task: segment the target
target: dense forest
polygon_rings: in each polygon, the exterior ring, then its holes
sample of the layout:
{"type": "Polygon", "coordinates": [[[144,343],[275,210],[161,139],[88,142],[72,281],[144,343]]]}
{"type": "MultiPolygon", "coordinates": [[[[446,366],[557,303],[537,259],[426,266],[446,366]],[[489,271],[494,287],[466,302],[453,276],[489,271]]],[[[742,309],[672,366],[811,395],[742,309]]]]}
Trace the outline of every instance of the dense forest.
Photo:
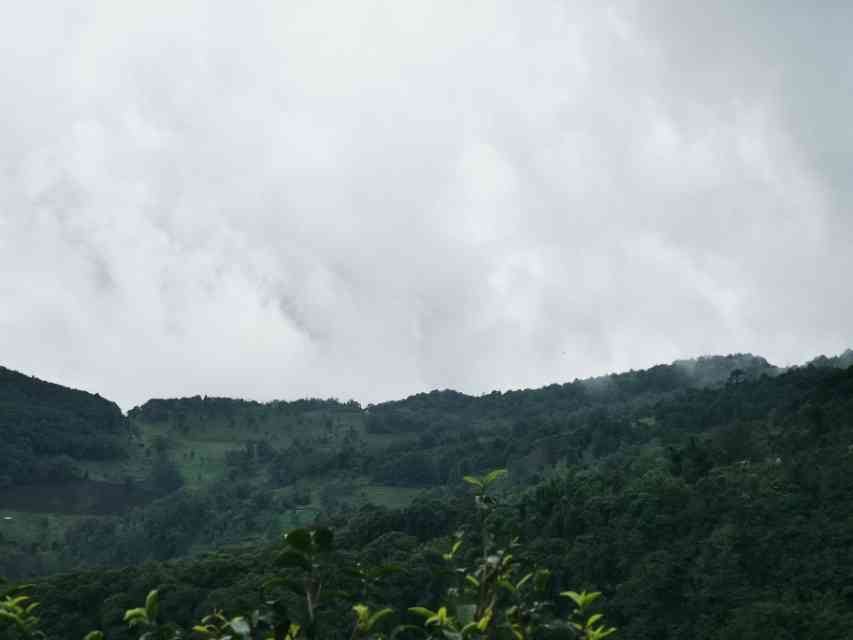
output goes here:
{"type": "Polygon", "coordinates": [[[78,475],[74,460],[105,460],[126,456],[127,422],[117,405],[98,396],[49,383],[0,367],[0,433],[4,443],[0,451],[0,488],[21,484],[73,479],[78,475]]]}
{"type": "Polygon", "coordinates": [[[60,476],[20,471],[2,458],[0,475],[10,476],[0,509],[18,520],[42,521],[11,536],[0,530],[0,573],[32,582],[48,637],[77,638],[98,627],[110,638],[135,638],[122,620],[126,609],[139,606],[151,589],[159,589],[164,617],[186,627],[216,608],[232,616],[257,606],[263,583],[281,573],[282,531],[305,527],[334,532],[335,546],[323,568],[341,595],[321,605],[330,622],[320,637],[350,637],[344,621],[353,602],[394,609],[393,624],[412,623],[411,605],[435,610],[447,595],[450,577],[439,568],[460,531],[467,532],[458,558],[466,567],[475,565],[485,538],[482,509],[473,507],[470,477],[503,467],[509,471],[490,495],[487,522],[490,541],[518,545],[518,564],[549,569],[542,600],[556,600],[567,589],[603,591],[602,604],[619,637],[635,639],[851,638],[853,612],[853,351],[783,371],[752,355],[709,357],[538,389],[470,396],[451,391],[436,391],[368,407],[332,400],[262,403],[216,398],[152,400],[123,416],[111,402],[2,370],[0,430],[8,460],[35,460],[26,470],[65,455],[70,473],[60,476]],[[96,513],[86,504],[61,519],[35,489],[87,475],[89,482],[121,489],[119,506],[96,513]],[[395,567],[368,590],[353,567],[395,567]],[[12,494],[27,496],[28,506],[13,501],[12,494]]]}

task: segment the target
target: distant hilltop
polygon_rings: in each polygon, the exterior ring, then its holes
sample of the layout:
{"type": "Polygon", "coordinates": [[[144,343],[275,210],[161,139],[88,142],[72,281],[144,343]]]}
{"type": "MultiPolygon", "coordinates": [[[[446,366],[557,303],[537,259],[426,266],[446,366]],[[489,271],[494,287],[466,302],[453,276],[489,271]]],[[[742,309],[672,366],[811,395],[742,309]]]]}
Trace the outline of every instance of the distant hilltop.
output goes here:
{"type": "MultiPolygon", "coordinates": [[[[112,432],[124,425],[124,418],[118,405],[98,394],[74,389],[50,382],[0,366],[0,404],[35,405],[73,414],[112,432]]],[[[734,371],[738,371],[748,378],[782,373],[792,367],[778,367],[763,357],[749,353],[738,353],[726,355],[704,355],[688,359],[681,359],[644,369],[575,380],[569,384],[582,384],[592,389],[626,377],[640,374],[649,379],[668,378],[670,385],[704,387],[726,382],[734,371]]],[[[345,402],[334,399],[307,398],[290,401],[278,400],[263,403],[246,399],[197,395],[190,397],[151,399],[129,411],[127,416],[157,421],[177,412],[216,412],[264,407],[279,414],[298,414],[319,410],[357,411],[363,408],[354,399],[345,402]]],[[[448,389],[420,393],[398,400],[369,405],[370,409],[399,403],[416,404],[420,398],[427,403],[440,397],[442,404],[464,405],[477,397],[448,389]]],[[[800,366],[843,368],[853,366],[853,349],[849,348],[837,356],[820,355],[800,366]]],[[[482,394],[488,396],[524,393],[538,390],[526,388],[482,394]]],[[[5,428],[0,422],[0,436],[5,428]]],[[[542,389],[561,385],[555,383],[542,389]]]]}

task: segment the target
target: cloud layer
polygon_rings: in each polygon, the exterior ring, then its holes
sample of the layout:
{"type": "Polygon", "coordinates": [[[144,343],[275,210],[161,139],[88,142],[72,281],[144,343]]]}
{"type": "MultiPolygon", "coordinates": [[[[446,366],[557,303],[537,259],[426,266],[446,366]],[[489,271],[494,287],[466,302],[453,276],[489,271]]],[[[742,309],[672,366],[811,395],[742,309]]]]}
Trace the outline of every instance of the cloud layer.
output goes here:
{"type": "Polygon", "coordinates": [[[0,27],[0,363],[116,399],[125,409],[150,397],[198,394],[290,399],[307,395],[377,401],[440,386],[474,392],[542,384],[706,353],[755,351],[782,365],[853,344],[853,301],[847,281],[853,272],[853,62],[847,29],[853,9],[784,13],[776,3],[715,3],[714,8],[667,2],[465,2],[169,2],[34,2],[0,27]]]}

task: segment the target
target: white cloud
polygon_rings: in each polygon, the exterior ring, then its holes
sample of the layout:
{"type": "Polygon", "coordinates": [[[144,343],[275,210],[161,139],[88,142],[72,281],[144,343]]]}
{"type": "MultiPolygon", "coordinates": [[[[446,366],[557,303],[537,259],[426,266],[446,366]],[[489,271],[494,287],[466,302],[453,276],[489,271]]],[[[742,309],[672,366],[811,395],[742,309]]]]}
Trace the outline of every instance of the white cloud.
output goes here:
{"type": "Polygon", "coordinates": [[[853,142],[847,120],[853,101],[843,16],[828,10],[799,15],[754,2],[708,6],[649,2],[520,4],[505,2],[204,3],[160,2],[30,3],[0,30],[0,363],[101,393],[129,407],[150,397],[201,393],[259,398],[329,396],[375,401],[439,386],[471,392],[536,385],[707,352],[755,351],[783,364],[849,347],[853,307],[844,279],[853,269],[850,255],[853,142]]]}

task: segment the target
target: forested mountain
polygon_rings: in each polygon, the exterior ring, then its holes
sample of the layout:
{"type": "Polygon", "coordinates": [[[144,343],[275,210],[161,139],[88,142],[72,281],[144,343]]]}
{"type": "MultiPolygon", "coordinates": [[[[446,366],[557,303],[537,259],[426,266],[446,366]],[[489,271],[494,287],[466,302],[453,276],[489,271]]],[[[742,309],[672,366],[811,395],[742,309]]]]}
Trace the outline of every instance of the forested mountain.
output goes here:
{"type": "Polygon", "coordinates": [[[421,490],[457,484],[465,474],[508,465],[517,481],[535,481],[554,463],[590,463],[627,446],[657,438],[650,405],[679,393],[780,372],[761,357],[740,354],[722,357],[708,357],[531,390],[496,392],[477,397],[450,391],[435,391],[363,408],[356,403],[314,399],[262,403],[236,399],[203,397],[151,400],[131,410],[126,420],[115,405],[100,398],[5,370],[0,392],[5,412],[0,420],[6,489],[0,488],[0,507],[16,519],[0,532],[0,574],[22,576],[92,565],[117,565],[178,557],[222,545],[274,538],[283,527],[305,524],[320,514],[348,513],[365,505],[404,506],[421,490]]]}
{"type": "Polygon", "coordinates": [[[823,367],[846,368],[853,366],[853,349],[846,349],[842,354],[833,357],[819,356],[808,363],[810,365],[823,367]]]}
{"type": "MultiPolygon", "coordinates": [[[[846,354],[782,372],[754,355],[706,358],[539,389],[473,396],[441,390],[362,409],[357,404],[315,400],[268,404],[210,398],[152,401],[130,412],[131,453],[151,470],[170,465],[180,476],[178,485],[161,497],[125,513],[70,522],[57,549],[37,548],[1,568],[20,577],[40,570],[26,558],[52,554],[55,569],[99,565],[133,568],[92,571],[36,580],[46,622],[58,637],[77,637],[97,626],[114,638],[129,638],[120,615],[159,585],[169,617],[185,625],[214,608],[245,612],[264,580],[274,574],[281,530],[300,525],[330,525],[340,543],[334,566],[397,564],[401,570],[370,596],[372,604],[436,606],[447,585],[434,571],[456,530],[474,530],[476,517],[462,477],[493,468],[509,468],[489,521],[497,536],[522,541],[521,560],[551,569],[551,594],[567,588],[603,590],[609,620],[620,628],[618,637],[636,639],[849,638],[853,615],[853,367],[842,368],[846,354]],[[214,552],[222,544],[243,546],[214,552]]],[[[342,572],[334,580],[355,599],[359,586],[342,572]]],[[[329,601],[328,614],[345,616],[345,605],[329,601]]]]}
{"type": "Polygon", "coordinates": [[[127,422],[117,405],[98,396],[47,382],[0,367],[0,435],[3,445],[0,449],[0,488],[44,481],[60,481],[76,478],[80,471],[74,461],[82,460],[107,460],[127,455],[127,422]]]}

